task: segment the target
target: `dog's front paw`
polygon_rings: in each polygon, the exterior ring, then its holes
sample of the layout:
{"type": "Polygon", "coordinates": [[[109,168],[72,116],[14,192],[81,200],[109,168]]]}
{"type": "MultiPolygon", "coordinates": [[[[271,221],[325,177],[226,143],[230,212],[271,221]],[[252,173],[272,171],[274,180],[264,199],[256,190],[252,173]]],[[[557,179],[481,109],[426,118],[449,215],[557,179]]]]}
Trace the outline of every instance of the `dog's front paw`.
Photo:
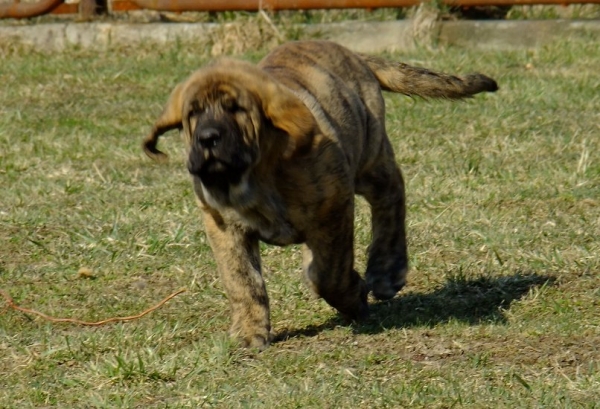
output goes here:
{"type": "Polygon", "coordinates": [[[254,349],[262,351],[268,347],[273,338],[268,327],[262,327],[252,328],[248,326],[241,328],[238,326],[233,326],[230,330],[230,335],[237,340],[242,348],[254,349]]]}
{"type": "Polygon", "coordinates": [[[369,290],[365,282],[361,279],[359,282],[358,297],[353,299],[352,302],[345,304],[341,304],[344,306],[338,306],[337,308],[344,320],[351,322],[360,322],[365,321],[369,317],[368,294],[369,290]]]}
{"type": "Polygon", "coordinates": [[[258,335],[248,336],[239,338],[240,343],[243,348],[251,349],[261,351],[265,350],[270,344],[272,338],[270,334],[268,336],[258,335]]]}

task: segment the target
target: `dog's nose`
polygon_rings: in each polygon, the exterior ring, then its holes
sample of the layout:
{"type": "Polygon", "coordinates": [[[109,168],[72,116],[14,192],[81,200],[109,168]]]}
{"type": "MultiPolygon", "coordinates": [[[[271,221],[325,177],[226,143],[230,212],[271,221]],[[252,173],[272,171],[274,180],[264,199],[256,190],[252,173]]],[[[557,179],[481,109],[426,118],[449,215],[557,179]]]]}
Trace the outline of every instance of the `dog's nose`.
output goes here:
{"type": "Polygon", "coordinates": [[[220,132],[215,128],[210,127],[206,128],[200,130],[197,135],[198,135],[198,141],[203,148],[211,148],[216,146],[221,138],[220,132]]]}

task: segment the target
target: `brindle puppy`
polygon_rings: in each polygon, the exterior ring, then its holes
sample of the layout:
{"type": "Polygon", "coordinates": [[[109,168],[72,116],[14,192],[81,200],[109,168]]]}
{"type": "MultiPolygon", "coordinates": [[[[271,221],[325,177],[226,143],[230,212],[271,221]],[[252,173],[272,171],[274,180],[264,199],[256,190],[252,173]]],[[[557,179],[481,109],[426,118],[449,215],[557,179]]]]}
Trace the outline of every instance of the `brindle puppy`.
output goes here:
{"type": "Polygon", "coordinates": [[[280,246],[303,242],[304,271],[312,289],[345,317],[355,320],[368,314],[367,295],[370,290],[377,299],[391,299],[405,284],[408,265],[405,231],[405,200],[404,183],[385,129],[383,90],[425,97],[461,98],[485,91],[497,91],[496,82],[480,73],[457,77],[354,53],[332,42],[305,41],[287,43],[274,50],[257,65],[230,59],[222,59],[197,71],[174,89],[164,111],[143,144],[146,153],[157,160],[165,156],[156,147],[159,136],[170,129],[180,128],[187,142],[188,167],[203,215],[206,230],[231,307],[232,321],[231,333],[246,346],[264,348],[270,341],[269,301],[261,272],[259,240],[280,246]],[[365,196],[372,209],[372,235],[365,282],[353,268],[354,194],[365,196]]]}

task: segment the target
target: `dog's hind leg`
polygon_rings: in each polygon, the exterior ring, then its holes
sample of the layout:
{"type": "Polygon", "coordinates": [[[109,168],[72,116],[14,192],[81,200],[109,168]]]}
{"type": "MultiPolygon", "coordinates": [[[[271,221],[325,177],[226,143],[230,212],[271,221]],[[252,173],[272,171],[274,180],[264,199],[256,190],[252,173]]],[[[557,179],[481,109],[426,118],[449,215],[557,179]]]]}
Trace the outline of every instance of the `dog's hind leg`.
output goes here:
{"type": "Polygon", "coordinates": [[[407,246],[405,228],[405,202],[404,181],[400,170],[396,163],[391,145],[386,136],[382,141],[382,146],[376,164],[359,176],[356,187],[357,193],[365,197],[371,206],[372,220],[372,241],[368,251],[368,262],[365,276],[368,287],[376,298],[383,300],[392,298],[405,285],[408,268],[407,246]]]}

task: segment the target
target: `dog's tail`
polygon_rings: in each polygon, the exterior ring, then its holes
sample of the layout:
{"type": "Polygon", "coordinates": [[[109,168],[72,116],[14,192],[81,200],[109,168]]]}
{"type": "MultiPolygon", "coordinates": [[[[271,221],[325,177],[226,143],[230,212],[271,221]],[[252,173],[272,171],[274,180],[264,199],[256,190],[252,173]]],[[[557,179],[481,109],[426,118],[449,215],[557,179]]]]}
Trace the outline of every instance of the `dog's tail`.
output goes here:
{"type": "Polygon", "coordinates": [[[382,58],[361,54],[360,56],[367,64],[379,82],[382,90],[400,93],[411,96],[415,95],[426,98],[442,98],[455,99],[466,98],[481,92],[494,92],[498,90],[498,86],[495,80],[482,74],[471,74],[459,76],[437,73],[424,68],[414,67],[404,63],[394,62],[382,58]]]}

